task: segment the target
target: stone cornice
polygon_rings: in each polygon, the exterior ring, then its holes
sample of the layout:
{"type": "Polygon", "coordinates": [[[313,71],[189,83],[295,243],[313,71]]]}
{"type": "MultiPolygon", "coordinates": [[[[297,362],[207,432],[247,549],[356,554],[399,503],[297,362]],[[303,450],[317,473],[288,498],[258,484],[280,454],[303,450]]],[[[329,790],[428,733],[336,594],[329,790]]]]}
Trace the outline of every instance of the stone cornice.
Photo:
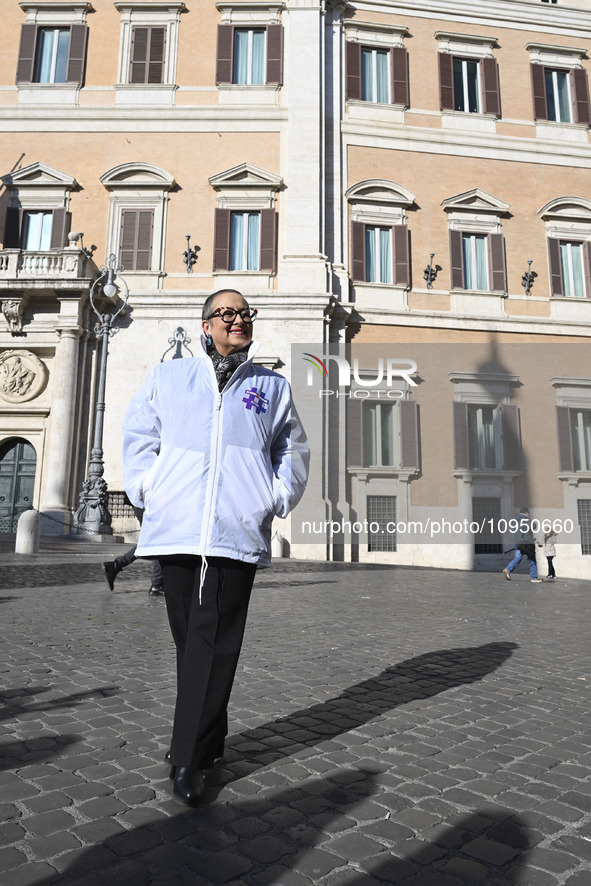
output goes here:
{"type": "Polygon", "coordinates": [[[186,11],[184,0],[114,0],[114,4],[118,11],[136,10],[149,11],[166,9],[173,10],[180,12],[186,11]]]}
{"type": "Polygon", "coordinates": [[[65,11],[80,10],[84,12],[89,12],[94,11],[91,3],[86,0],[20,0],[19,5],[22,10],[28,13],[38,10],[46,10],[65,11]]]}
{"type": "Polygon", "coordinates": [[[588,10],[552,4],[547,6],[523,0],[489,0],[485,3],[474,0],[418,0],[414,3],[407,0],[356,0],[350,5],[355,9],[365,11],[394,13],[406,16],[484,25],[560,35],[567,34],[579,34],[586,37],[591,37],[591,18],[588,10]]]}

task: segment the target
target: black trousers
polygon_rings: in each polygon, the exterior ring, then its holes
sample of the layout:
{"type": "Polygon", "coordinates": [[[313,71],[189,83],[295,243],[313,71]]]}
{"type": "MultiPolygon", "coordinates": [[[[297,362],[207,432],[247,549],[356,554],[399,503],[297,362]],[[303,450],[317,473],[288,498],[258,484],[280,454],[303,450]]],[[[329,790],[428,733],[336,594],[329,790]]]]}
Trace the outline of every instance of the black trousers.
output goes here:
{"type": "Polygon", "coordinates": [[[553,562],[554,555],[550,555],[552,556],[547,556],[548,570],[548,576],[552,577],[556,577],[556,574],[554,569],[553,562]]]}
{"type": "Polygon", "coordinates": [[[186,555],[173,555],[160,558],[163,573],[165,596],[169,621],[177,655],[177,693],[171,745],[171,762],[177,766],[192,766],[203,770],[212,766],[215,758],[221,756],[227,731],[227,708],[242,644],[251,591],[257,566],[226,558],[208,558],[200,602],[199,597],[202,557],[186,555]]]}

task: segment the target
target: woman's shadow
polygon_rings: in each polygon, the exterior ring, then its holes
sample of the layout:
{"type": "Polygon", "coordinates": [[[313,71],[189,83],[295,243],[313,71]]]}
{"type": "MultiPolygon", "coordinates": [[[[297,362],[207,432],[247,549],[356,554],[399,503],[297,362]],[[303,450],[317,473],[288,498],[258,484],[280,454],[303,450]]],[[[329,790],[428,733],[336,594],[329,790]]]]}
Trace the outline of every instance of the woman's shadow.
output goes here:
{"type": "MultiPolygon", "coordinates": [[[[254,781],[248,794],[264,794],[251,798],[232,791],[232,782],[285,758],[330,740],[408,702],[426,699],[453,688],[478,681],[501,666],[518,646],[512,642],[498,642],[480,646],[431,652],[400,663],[344,690],[339,696],[230,737],[227,744],[227,761],[208,774],[203,806],[194,810],[172,807],[172,817],[158,820],[157,810],[153,822],[112,836],[97,845],[60,858],[59,883],[133,883],[139,886],[206,884],[247,881],[262,886],[278,883],[292,871],[315,882],[344,867],[342,883],[357,886],[378,882],[402,883],[417,875],[417,882],[465,884],[479,865],[488,882],[518,883],[524,856],[531,842],[524,821],[512,810],[488,804],[439,826],[428,841],[417,841],[412,830],[390,818],[387,801],[382,805],[376,784],[382,766],[378,763],[336,772],[273,792],[254,781]],[[363,815],[357,820],[354,809],[370,800],[384,807],[376,822],[363,825],[363,815]],[[351,831],[372,849],[352,867],[351,831]],[[221,804],[210,805],[225,784],[232,798],[221,804]],[[338,832],[344,833],[340,849],[338,832]]],[[[36,886],[48,886],[58,879],[41,879],[36,886]]]]}
{"type": "Polygon", "coordinates": [[[375,718],[405,704],[429,698],[456,687],[477,682],[504,664],[518,646],[512,642],[495,642],[475,647],[467,647],[429,652],[387,668],[378,675],[348,687],[338,696],[232,736],[227,740],[225,758],[228,763],[224,770],[225,776],[221,781],[226,783],[275,762],[364,725],[375,718]]]}

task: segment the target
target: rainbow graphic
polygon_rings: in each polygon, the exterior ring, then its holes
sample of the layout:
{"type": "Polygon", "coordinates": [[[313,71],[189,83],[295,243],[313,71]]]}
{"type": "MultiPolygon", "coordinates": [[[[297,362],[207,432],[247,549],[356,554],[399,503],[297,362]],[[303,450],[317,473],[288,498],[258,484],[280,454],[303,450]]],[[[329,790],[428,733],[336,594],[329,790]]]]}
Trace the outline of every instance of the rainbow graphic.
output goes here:
{"type": "Polygon", "coordinates": [[[322,376],[323,372],[328,378],[328,372],[325,363],[320,359],[314,355],[306,352],[304,352],[302,359],[309,363],[317,369],[322,376]]]}

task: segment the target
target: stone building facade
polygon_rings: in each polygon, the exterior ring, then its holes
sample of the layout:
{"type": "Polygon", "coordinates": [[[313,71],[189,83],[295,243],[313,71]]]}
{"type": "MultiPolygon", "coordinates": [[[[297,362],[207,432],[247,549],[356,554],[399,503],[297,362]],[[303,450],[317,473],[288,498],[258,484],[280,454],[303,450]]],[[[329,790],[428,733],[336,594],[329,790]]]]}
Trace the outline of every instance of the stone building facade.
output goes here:
{"type": "Polygon", "coordinates": [[[0,178],[0,301],[0,519],[9,531],[19,510],[32,504],[45,514],[44,531],[68,531],[89,460],[99,355],[89,294],[107,255],[117,256],[130,289],[129,305],[109,345],[103,458],[116,530],[131,532],[136,524],[122,492],[119,426],[128,400],[157,361],[198,348],[201,306],[206,295],[222,287],[239,288],[259,311],[256,326],[260,361],[286,374],[312,415],[313,477],[307,497],[287,525],[279,526],[291,555],[498,569],[513,539],[503,525],[526,503],[536,518],[558,521],[559,574],[588,575],[591,552],[591,372],[587,358],[591,296],[590,1],[497,0],[487,3],[423,0],[421,4],[384,0],[316,4],[303,0],[220,0],[197,7],[183,0],[7,0],[0,37],[0,178]],[[485,524],[489,535],[453,532],[443,545],[404,537],[404,523],[428,518],[485,524]],[[302,525],[310,513],[329,521],[371,522],[374,530],[306,538],[302,525]],[[417,366],[394,399],[386,378],[375,384],[378,362],[402,358],[417,366]],[[359,370],[343,388],[333,355],[359,370]],[[183,261],[188,236],[196,258],[190,274],[183,261]],[[309,384],[311,359],[327,367],[309,384]],[[390,521],[401,525],[402,533],[383,529],[390,521]]]}

